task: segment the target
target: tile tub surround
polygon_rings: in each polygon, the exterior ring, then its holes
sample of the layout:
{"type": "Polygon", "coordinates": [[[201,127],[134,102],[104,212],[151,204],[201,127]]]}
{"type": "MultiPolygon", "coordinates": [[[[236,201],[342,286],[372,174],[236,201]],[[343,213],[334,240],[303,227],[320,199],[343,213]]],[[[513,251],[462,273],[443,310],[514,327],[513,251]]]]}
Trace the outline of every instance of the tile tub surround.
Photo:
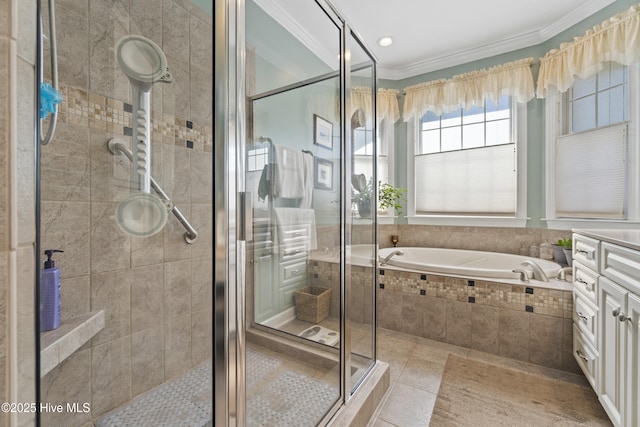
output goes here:
{"type": "Polygon", "coordinates": [[[68,29],[58,34],[60,89],[64,96],[55,140],[42,149],[42,246],[65,249],[55,264],[61,268],[61,300],[63,321],[96,310],[104,310],[105,328],[42,379],[42,400],[54,404],[70,401],[91,402],[91,413],[43,414],[43,425],[79,426],[182,374],[211,357],[212,315],[212,149],[212,18],[188,2],[173,0],[149,0],[130,2],[57,1],[58,28],[68,29]],[[132,110],[128,80],[113,61],[113,45],[125,34],[139,34],[154,40],[164,50],[175,81],[172,85],[155,85],[152,91],[151,175],[172,199],[200,235],[194,245],[187,245],[183,237],[185,230],[171,214],[164,230],[148,238],[133,238],[123,234],[112,219],[118,202],[129,194],[131,164],[125,157],[112,155],[105,146],[112,137],[131,143],[132,110]]]}
{"type": "Polygon", "coordinates": [[[560,282],[561,289],[540,288],[531,283],[521,285],[409,272],[386,268],[379,270],[377,297],[378,326],[489,353],[575,373],[580,372],[572,353],[572,326],[573,306],[571,290],[564,285],[570,282],[560,282]]]}
{"type": "Polygon", "coordinates": [[[401,224],[397,225],[378,225],[378,236],[379,246],[383,248],[392,246],[390,239],[391,235],[399,235],[399,241],[398,246],[411,247],[430,247],[475,250],[505,253],[537,257],[538,255],[532,253],[532,247],[538,247],[543,242],[554,243],[563,238],[571,238],[571,232],[567,231],[536,228],[481,227],[445,226],[415,225],[401,224]]]}
{"type": "MultiPolygon", "coordinates": [[[[519,284],[514,280],[507,283],[443,276],[387,268],[378,270],[377,308],[377,326],[384,328],[536,364],[575,373],[580,372],[572,353],[572,318],[573,302],[570,282],[551,281],[551,286],[558,285],[556,289],[536,287],[534,282],[519,284]]],[[[331,314],[339,311],[339,296],[334,298],[339,281],[339,264],[316,257],[310,261],[309,276],[310,284],[332,288],[331,314]]],[[[371,268],[352,266],[352,295],[357,295],[359,290],[370,286],[371,268]]],[[[368,301],[354,301],[354,313],[359,313],[358,307],[368,301]]]]}

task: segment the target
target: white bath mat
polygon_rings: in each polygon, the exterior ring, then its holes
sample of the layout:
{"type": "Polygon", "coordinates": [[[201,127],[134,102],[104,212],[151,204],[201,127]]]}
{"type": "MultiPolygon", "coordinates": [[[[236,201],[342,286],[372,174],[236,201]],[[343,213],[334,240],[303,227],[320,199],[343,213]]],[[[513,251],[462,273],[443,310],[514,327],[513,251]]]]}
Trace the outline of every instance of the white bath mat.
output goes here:
{"type": "Polygon", "coordinates": [[[304,329],[298,336],[326,345],[333,346],[338,343],[340,337],[339,332],[334,331],[330,329],[317,325],[304,329]]]}

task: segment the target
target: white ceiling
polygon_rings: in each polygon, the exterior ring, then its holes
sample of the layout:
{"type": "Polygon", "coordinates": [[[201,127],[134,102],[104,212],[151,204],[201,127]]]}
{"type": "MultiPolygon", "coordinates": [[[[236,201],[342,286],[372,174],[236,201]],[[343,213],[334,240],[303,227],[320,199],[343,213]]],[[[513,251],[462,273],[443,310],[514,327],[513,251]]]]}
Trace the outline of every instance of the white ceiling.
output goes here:
{"type": "MultiPolygon", "coordinates": [[[[378,75],[382,78],[401,79],[539,44],[595,13],[616,0],[395,0],[329,0],[357,33],[362,37],[366,46],[372,51],[379,61],[378,75]],[[382,48],[375,42],[384,35],[392,35],[396,42],[390,47],[382,48]]],[[[268,13],[286,27],[269,9],[274,6],[278,7],[280,16],[284,15],[301,24],[300,28],[312,28],[312,22],[296,13],[290,15],[292,8],[298,9],[302,2],[298,0],[256,0],[268,13]]],[[[293,34],[299,38],[309,38],[308,34],[293,34]]]]}

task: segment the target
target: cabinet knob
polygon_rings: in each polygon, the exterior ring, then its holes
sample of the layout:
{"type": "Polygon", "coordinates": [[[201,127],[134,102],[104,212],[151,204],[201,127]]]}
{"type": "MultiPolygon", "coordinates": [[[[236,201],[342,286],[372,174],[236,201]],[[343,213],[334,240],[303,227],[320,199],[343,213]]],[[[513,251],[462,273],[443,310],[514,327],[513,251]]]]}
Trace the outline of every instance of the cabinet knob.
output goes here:
{"type": "Polygon", "coordinates": [[[630,321],[633,319],[629,316],[625,315],[626,314],[622,312],[618,315],[618,320],[621,322],[630,321]]]}
{"type": "Polygon", "coordinates": [[[613,310],[612,315],[614,317],[618,317],[621,313],[624,314],[621,312],[621,308],[620,307],[618,308],[613,310]]]}

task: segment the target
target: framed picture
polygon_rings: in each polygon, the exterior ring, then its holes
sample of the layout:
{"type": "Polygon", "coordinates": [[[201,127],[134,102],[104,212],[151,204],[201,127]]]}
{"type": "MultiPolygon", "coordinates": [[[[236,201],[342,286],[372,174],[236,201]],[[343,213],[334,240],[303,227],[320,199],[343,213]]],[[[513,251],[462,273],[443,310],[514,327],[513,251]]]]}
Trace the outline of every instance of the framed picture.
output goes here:
{"type": "Polygon", "coordinates": [[[329,149],[333,149],[333,143],[332,132],[333,124],[330,122],[315,114],[313,115],[314,121],[314,144],[329,149]]]}
{"type": "Polygon", "coordinates": [[[315,188],[320,189],[329,190],[333,189],[333,161],[315,157],[315,188]]]}

